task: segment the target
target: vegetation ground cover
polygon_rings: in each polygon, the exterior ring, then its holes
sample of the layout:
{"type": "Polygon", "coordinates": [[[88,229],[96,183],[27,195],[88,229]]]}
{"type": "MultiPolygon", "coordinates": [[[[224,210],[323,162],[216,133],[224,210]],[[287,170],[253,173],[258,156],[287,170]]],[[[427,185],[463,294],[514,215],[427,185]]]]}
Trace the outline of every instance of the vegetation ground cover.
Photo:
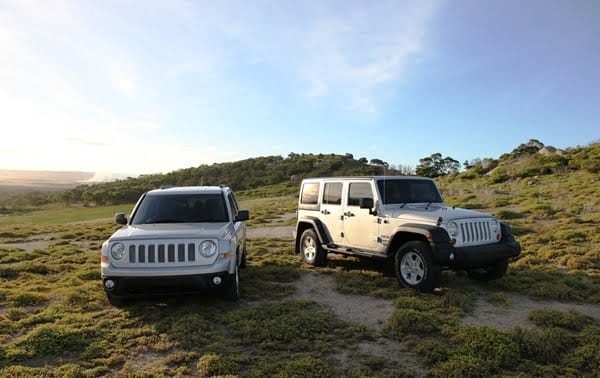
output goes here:
{"type": "MultiPolygon", "coordinates": [[[[508,275],[487,285],[477,285],[454,273],[443,273],[442,287],[431,295],[400,289],[387,264],[333,256],[325,268],[313,268],[301,264],[289,239],[259,238],[248,241],[248,266],[242,273],[242,302],[228,303],[209,293],[194,296],[140,300],[121,310],[109,305],[102,291],[98,266],[100,244],[118,227],[110,220],[117,211],[129,212],[131,205],[89,207],[49,205],[0,217],[0,376],[205,376],[220,375],[261,376],[470,376],[593,376],[600,368],[600,323],[581,313],[545,309],[532,311],[527,316],[536,327],[499,329],[487,326],[465,325],[461,320],[471,312],[481,296],[501,306],[519,306],[508,299],[511,294],[570,302],[600,304],[600,180],[593,165],[581,159],[583,169],[561,171],[565,165],[546,167],[552,160],[527,157],[528,163],[500,164],[500,173],[471,173],[437,179],[448,204],[490,211],[511,225],[523,248],[523,255],[511,263],[508,275]],[[387,299],[395,305],[395,314],[378,330],[342,319],[315,301],[294,298],[297,283],[306,271],[332,276],[339,292],[387,299]],[[401,359],[392,359],[364,351],[364,346],[381,342],[391,348],[403,348],[418,361],[418,367],[401,359]],[[41,239],[48,241],[48,247],[29,250],[19,249],[20,243],[41,239]]],[[[252,226],[292,224],[293,219],[281,220],[280,215],[295,211],[296,190],[287,183],[239,191],[238,198],[253,214],[252,226]]],[[[594,154],[594,150],[583,150],[573,154],[594,154]]]]}

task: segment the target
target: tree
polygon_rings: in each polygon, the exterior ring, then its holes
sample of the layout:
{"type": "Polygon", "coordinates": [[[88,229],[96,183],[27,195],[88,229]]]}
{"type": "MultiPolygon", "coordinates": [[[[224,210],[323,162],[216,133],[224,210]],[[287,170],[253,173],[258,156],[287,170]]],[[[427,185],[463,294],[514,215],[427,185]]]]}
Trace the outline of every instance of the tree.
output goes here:
{"type": "Polygon", "coordinates": [[[416,174],[422,176],[431,177],[433,178],[450,174],[454,174],[458,173],[460,163],[456,160],[450,157],[444,157],[439,153],[435,153],[427,157],[423,158],[419,160],[420,164],[416,168],[416,174]]]}
{"type": "Polygon", "coordinates": [[[390,167],[388,163],[381,160],[382,159],[373,158],[375,159],[371,159],[370,162],[371,165],[377,165],[382,166],[386,168],[390,167]]]}

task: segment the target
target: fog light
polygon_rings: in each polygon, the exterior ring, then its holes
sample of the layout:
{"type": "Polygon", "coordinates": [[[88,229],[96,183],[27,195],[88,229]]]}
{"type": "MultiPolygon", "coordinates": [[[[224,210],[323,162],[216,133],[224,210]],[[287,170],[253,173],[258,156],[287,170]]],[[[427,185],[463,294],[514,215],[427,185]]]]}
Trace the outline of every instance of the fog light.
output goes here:
{"type": "Polygon", "coordinates": [[[222,281],[221,277],[217,276],[213,278],[213,281],[212,279],[214,285],[219,285],[223,282],[222,281]]]}
{"type": "Polygon", "coordinates": [[[109,290],[114,288],[115,284],[116,283],[112,280],[106,280],[104,284],[107,289],[109,289],[109,290]]]}
{"type": "Polygon", "coordinates": [[[449,258],[452,262],[453,261],[455,257],[454,254],[455,253],[450,253],[449,258]]]}

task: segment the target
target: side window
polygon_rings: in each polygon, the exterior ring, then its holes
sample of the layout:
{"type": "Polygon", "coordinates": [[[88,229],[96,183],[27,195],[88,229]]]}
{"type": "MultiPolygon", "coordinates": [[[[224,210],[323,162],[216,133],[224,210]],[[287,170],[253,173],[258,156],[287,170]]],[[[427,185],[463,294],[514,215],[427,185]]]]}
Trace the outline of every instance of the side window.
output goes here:
{"type": "Polygon", "coordinates": [[[230,193],[228,196],[228,198],[229,206],[230,206],[233,218],[234,220],[238,213],[239,209],[237,203],[234,196],[230,193]]]}
{"type": "Polygon", "coordinates": [[[312,205],[316,205],[318,202],[319,187],[319,183],[305,183],[302,187],[301,201],[300,199],[301,204],[312,205]]]}
{"type": "Polygon", "coordinates": [[[373,198],[372,188],[370,183],[350,183],[349,189],[348,200],[348,206],[360,206],[360,198],[373,198]]]}
{"type": "Polygon", "coordinates": [[[342,187],[342,183],[325,183],[324,187],[323,204],[337,205],[341,205],[342,187]]]}

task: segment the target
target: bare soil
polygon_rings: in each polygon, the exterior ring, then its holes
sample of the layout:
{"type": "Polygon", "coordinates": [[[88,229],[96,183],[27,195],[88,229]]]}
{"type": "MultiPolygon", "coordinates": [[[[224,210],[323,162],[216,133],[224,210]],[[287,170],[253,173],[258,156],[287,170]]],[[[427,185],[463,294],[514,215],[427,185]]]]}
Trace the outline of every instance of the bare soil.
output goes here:
{"type": "Polygon", "coordinates": [[[334,279],[331,275],[315,273],[304,273],[296,283],[296,292],[293,298],[310,300],[320,304],[337,315],[341,319],[354,323],[358,323],[379,331],[386,325],[388,320],[392,315],[395,309],[391,300],[376,298],[368,296],[342,294],[336,291],[334,279]]]}

